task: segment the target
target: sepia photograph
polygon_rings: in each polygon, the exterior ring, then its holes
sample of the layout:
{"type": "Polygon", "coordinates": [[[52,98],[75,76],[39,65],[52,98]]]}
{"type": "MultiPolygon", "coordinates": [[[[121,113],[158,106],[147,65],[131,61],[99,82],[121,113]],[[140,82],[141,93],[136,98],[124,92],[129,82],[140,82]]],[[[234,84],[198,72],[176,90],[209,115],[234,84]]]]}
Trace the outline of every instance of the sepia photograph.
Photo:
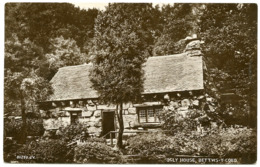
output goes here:
{"type": "Polygon", "coordinates": [[[130,2],[124,3],[103,1],[98,3],[84,2],[80,3],[66,2],[8,2],[4,4],[4,41],[3,94],[2,131],[4,164],[205,164],[256,164],[257,158],[257,26],[258,8],[256,3],[180,3],[130,2]]]}

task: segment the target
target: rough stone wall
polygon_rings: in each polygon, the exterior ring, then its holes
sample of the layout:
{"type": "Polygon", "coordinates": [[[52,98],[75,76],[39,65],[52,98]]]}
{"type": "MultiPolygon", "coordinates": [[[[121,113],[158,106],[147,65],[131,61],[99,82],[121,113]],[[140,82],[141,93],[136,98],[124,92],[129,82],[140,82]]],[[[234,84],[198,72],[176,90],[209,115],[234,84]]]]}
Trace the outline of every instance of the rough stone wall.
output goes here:
{"type": "Polygon", "coordinates": [[[58,129],[60,127],[65,127],[69,125],[70,123],[70,117],[59,117],[55,118],[43,119],[43,125],[45,129],[58,129]]]}
{"type": "MultiPolygon", "coordinates": [[[[181,114],[185,117],[190,108],[204,109],[205,103],[213,100],[207,95],[202,95],[202,91],[201,94],[196,96],[191,93],[188,97],[172,98],[168,96],[164,96],[167,97],[164,107],[163,107],[165,111],[176,111],[181,114]]],[[[81,115],[78,119],[79,123],[85,124],[88,128],[88,132],[96,136],[100,136],[102,132],[102,110],[116,110],[115,106],[97,105],[99,106],[91,106],[83,107],[81,115]]],[[[62,126],[64,127],[70,124],[71,119],[68,111],[64,111],[65,108],[55,108],[57,109],[52,109],[51,118],[44,118],[44,129],[57,129],[62,126]]],[[[141,126],[138,120],[138,116],[136,111],[136,107],[133,107],[133,105],[125,105],[123,112],[124,128],[129,131],[141,126]]],[[[116,129],[118,129],[118,124],[116,116],[115,117],[116,125],[116,129]]],[[[42,115],[46,115],[46,111],[41,111],[42,115]]],[[[212,107],[208,109],[215,110],[212,107]]]]}
{"type": "MultiPolygon", "coordinates": [[[[87,126],[88,128],[88,133],[89,133],[95,136],[100,136],[102,131],[102,110],[115,110],[117,106],[97,105],[88,105],[85,107],[81,107],[82,111],[81,116],[79,116],[78,122],[83,124],[87,126]]],[[[44,126],[45,130],[53,129],[57,129],[60,127],[65,127],[69,125],[71,120],[70,115],[68,111],[63,111],[67,108],[65,107],[57,107],[57,108],[47,111],[41,110],[40,112],[43,118],[44,126]]],[[[130,129],[134,127],[134,125],[138,123],[138,117],[136,113],[136,108],[132,107],[132,104],[124,104],[123,116],[125,129],[130,129]]]]}

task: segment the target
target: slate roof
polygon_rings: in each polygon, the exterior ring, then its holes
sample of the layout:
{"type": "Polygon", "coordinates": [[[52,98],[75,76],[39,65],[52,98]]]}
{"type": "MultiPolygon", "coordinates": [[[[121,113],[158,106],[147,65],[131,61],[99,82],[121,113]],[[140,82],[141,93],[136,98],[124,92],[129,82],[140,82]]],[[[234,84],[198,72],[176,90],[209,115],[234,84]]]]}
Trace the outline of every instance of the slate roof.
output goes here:
{"type": "Polygon", "coordinates": [[[178,54],[165,56],[161,56],[151,57],[148,59],[144,68],[145,74],[144,90],[144,94],[154,93],[173,92],[182,91],[195,90],[199,90],[203,89],[203,67],[202,56],[198,56],[190,57],[183,53],[182,54],[178,54]]]}
{"type": "Polygon", "coordinates": [[[90,87],[92,86],[89,76],[89,73],[91,66],[90,64],[83,64],[85,65],[69,66],[60,68],[51,81],[54,92],[49,101],[73,100],[71,99],[81,99],[98,98],[98,94],[97,91],[90,87]]]}
{"type": "MultiPolygon", "coordinates": [[[[203,64],[201,56],[188,57],[186,53],[171,55],[165,56],[149,57],[145,64],[144,69],[145,73],[144,90],[143,94],[164,93],[169,92],[173,92],[193,90],[200,90],[204,88],[203,83],[203,64]]],[[[84,64],[86,65],[70,66],[60,68],[51,81],[55,93],[51,96],[50,101],[57,101],[79,99],[94,99],[99,97],[97,91],[91,88],[92,84],[89,78],[89,71],[92,65],[90,64],[84,64]]]]}

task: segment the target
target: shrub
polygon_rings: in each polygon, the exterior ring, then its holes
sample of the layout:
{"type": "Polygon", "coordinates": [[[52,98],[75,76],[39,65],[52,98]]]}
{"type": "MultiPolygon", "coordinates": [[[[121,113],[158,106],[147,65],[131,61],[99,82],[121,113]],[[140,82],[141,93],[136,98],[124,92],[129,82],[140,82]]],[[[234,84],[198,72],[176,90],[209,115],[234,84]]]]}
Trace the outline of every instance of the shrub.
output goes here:
{"type": "Polygon", "coordinates": [[[88,139],[85,143],[81,143],[78,145],[77,145],[75,149],[74,162],[79,163],[124,163],[125,161],[123,157],[121,152],[118,150],[116,150],[99,141],[98,142],[91,140],[93,139],[88,139]]]}
{"type": "Polygon", "coordinates": [[[141,156],[143,161],[146,163],[161,162],[165,162],[165,157],[169,155],[174,155],[176,152],[177,147],[178,147],[175,142],[172,142],[171,138],[168,136],[160,132],[155,133],[141,134],[131,138],[127,141],[129,146],[128,147],[128,154],[137,154],[141,156]]]}
{"type": "Polygon", "coordinates": [[[251,129],[245,127],[243,128],[230,128],[219,130],[210,130],[203,134],[195,132],[188,134],[180,132],[176,133],[172,138],[172,141],[176,143],[178,149],[175,150],[177,154],[200,155],[212,156],[228,157],[226,156],[233,157],[240,157],[246,154],[252,154],[256,153],[256,132],[251,129]]]}
{"type": "Polygon", "coordinates": [[[223,106],[222,109],[223,111],[222,116],[225,120],[225,123],[228,125],[233,125],[235,124],[240,125],[247,126],[251,124],[251,122],[247,120],[250,120],[250,108],[248,104],[244,102],[241,102],[235,105],[230,104],[226,104],[226,106],[223,106]]]}
{"type": "Polygon", "coordinates": [[[69,148],[66,147],[66,143],[60,140],[52,140],[48,139],[50,140],[41,140],[37,142],[31,142],[25,145],[17,151],[16,156],[23,155],[30,157],[32,157],[32,159],[23,159],[19,160],[19,162],[26,163],[65,163],[72,162],[73,158],[74,157],[68,156],[70,151],[69,148]]]}
{"type": "Polygon", "coordinates": [[[162,133],[144,134],[133,137],[128,140],[129,145],[128,152],[130,154],[139,154],[144,160],[151,161],[159,163],[163,163],[167,162],[165,158],[169,156],[180,155],[201,155],[206,156],[229,157],[243,157],[249,155],[256,155],[256,131],[245,127],[243,128],[230,128],[219,130],[210,130],[204,133],[200,133],[193,131],[190,133],[183,132],[178,132],[173,136],[168,136],[162,133]]]}
{"type": "Polygon", "coordinates": [[[8,138],[4,138],[4,149],[3,147],[4,154],[3,152],[4,156],[4,161],[6,162],[10,162],[16,160],[16,154],[17,148],[18,150],[21,146],[17,144],[14,140],[8,138]]]}
{"type": "MultiPolygon", "coordinates": [[[[14,137],[15,140],[19,140],[20,137],[22,132],[22,121],[20,120],[16,121],[16,120],[11,121],[10,120],[6,121],[5,120],[4,126],[5,132],[5,136],[12,137],[14,137]]],[[[41,136],[43,135],[44,131],[43,123],[41,119],[27,119],[27,135],[30,136],[41,136]]]]}
{"type": "Polygon", "coordinates": [[[100,143],[104,143],[105,144],[106,143],[106,139],[104,138],[99,138],[95,137],[93,138],[89,138],[88,137],[87,142],[92,142],[95,143],[93,142],[100,143]]]}
{"type": "Polygon", "coordinates": [[[83,124],[74,124],[76,125],[71,125],[61,128],[62,139],[67,142],[70,142],[74,140],[79,140],[82,136],[82,132],[86,133],[85,134],[84,140],[85,139],[89,137],[88,132],[87,126],[83,124]]]}
{"type": "Polygon", "coordinates": [[[173,110],[164,110],[160,115],[161,118],[163,122],[162,127],[165,130],[169,130],[170,134],[174,135],[175,133],[185,131],[185,133],[190,133],[196,129],[198,125],[201,125],[205,127],[209,127],[211,121],[217,122],[219,123],[223,122],[218,113],[219,112],[209,112],[203,111],[196,109],[189,109],[185,116],[184,116],[177,111],[173,110]]]}

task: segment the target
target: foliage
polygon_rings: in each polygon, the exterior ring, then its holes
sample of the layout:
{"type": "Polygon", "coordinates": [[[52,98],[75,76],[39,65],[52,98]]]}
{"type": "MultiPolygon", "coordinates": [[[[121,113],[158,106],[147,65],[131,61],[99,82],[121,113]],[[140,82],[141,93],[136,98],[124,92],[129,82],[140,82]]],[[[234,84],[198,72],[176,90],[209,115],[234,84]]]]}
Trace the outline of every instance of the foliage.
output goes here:
{"type": "Polygon", "coordinates": [[[138,11],[149,9],[150,4],[126,4],[116,3],[114,4],[110,4],[106,11],[98,15],[95,26],[95,36],[93,41],[94,45],[92,52],[94,67],[91,74],[91,79],[93,83],[93,87],[100,92],[100,98],[107,103],[117,104],[123,102],[128,102],[134,100],[139,96],[142,89],[143,78],[142,63],[144,62],[145,54],[145,43],[142,38],[142,34],[140,34],[138,26],[139,24],[144,25],[140,20],[136,24],[137,17],[141,17],[138,11]],[[131,14],[134,17],[130,17],[131,14]]]}
{"type": "Polygon", "coordinates": [[[60,140],[52,140],[48,139],[50,140],[41,140],[37,142],[33,141],[33,142],[28,143],[21,148],[17,150],[16,155],[25,155],[31,157],[29,156],[34,156],[31,160],[26,159],[19,160],[19,162],[26,163],[67,163],[72,162],[72,158],[74,157],[68,157],[67,154],[69,152],[69,148],[67,148],[66,143],[60,140]]]}
{"type": "Polygon", "coordinates": [[[219,88],[221,90],[232,89],[247,101],[251,95],[255,96],[256,84],[256,80],[257,38],[256,34],[257,30],[257,4],[207,4],[200,23],[202,41],[203,39],[206,45],[203,48],[203,52],[205,53],[206,61],[208,68],[216,69],[209,74],[215,76],[214,71],[223,72],[225,77],[220,77],[224,75],[217,75],[221,78],[215,77],[214,78],[216,85],[221,84],[219,88]]]}
{"type": "Polygon", "coordinates": [[[88,134],[87,126],[83,124],[77,123],[79,124],[72,125],[74,124],[70,125],[66,126],[67,127],[62,127],[60,130],[60,131],[62,135],[62,140],[64,140],[66,142],[70,142],[80,139],[82,136],[82,132],[86,133],[85,134],[85,138],[89,137],[88,134]]]}
{"type": "MultiPolygon", "coordinates": [[[[4,124],[5,136],[12,137],[14,137],[15,140],[19,140],[20,137],[23,132],[21,130],[22,125],[22,121],[21,120],[15,121],[17,120],[8,121],[10,120],[4,122],[4,124]]],[[[44,130],[43,123],[41,119],[27,119],[27,132],[28,136],[42,136],[44,132],[44,130]]]]}
{"type": "Polygon", "coordinates": [[[119,109],[117,116],[119,124],[118,146],[122,147],[123,120],[122,111],[122,103],[137,101],[140,97],[143,90],[143,72],[142,65],[145,60],[145,56],[149,54],[145,47],[147,46],[146,33],[141,30],[146,26],[140,11],[146,11],[143,13],[149,12],[152,6],[151,4],[137,4],[115,3],[109,5],[106,11],[100,12],[96,20],[95,27],[95,35],[93,41],[92,56],[94,56],[92,60],[93,64],[93,68],[90,74],[91,81],[93,84],[93,88],[98,91],[100,100],[108,104],[116,104],[119,109]]]}
{"type": "Polygon", "coordinates": [[[37,75],[37,71],[40,61],[43,57],[41,48],[37,46],[32,42],[26,38],[24,41],[20,41],[16,35],[13,35],[11,39],[7,40],[5,44],[5,96],[10,100],[16,100],[20,101],[21,98],[30,98],[36,100],[44,100],[50,92],[48,91],[49,87],[47,82],[44,79],[37,75]]]}
{"type": "Polygon", "coordinates": [[[43,58],[42,49],[29,40],[27,39],[20,41],[15,34],[5,42],[5,78],[4,78],[5,112],[6,114],[21,113],[23,122],[22,129],[23,133],[21,135],[21,143],[24,143],[26,139],[26,111],[34,112],[36,109],[36,102],[39,101],[46,100],[48,96],[52,93],[52,90],[49,82],[48,82],[37,74],[40,62],[43,58]]]}
{"type": "Polygon", "coordinates": [[[106,139],[102,137],[99,138],[95,137],[93,138],[89,138],[88,137],[87,142],[90,142],[93,143],[91,142],[95,143],[93,142],[98,143],[106,143],[106,139]]]}
{"type": "Polygon", "coordinates": [[[196,132],[189,134],[185,134],[181,132],[177,133],[172,139],[178,144],[180,148],[178,151],[179,154],[187,154],[210,155],[214,155],[222,157],[239,157],[248,154],[252,153],[256,153],[256,149],[254,148],[256,143],[256,132],[251,129],[246,128],[230,128],[218,130],[211,130],[201,134],[196,132]]]}
{"type": "Polygon", "coordinates": [[[178,132],[173,136],[168,136],[162,133],[158,133],[144,134],[133,137],[128,140],[129,146],[128,150],[130,154],[139,154],[145,160],[152,161],[152,160],[163,163],[167,162],[165,157],[171,157],[175,155],[201,155],[206,156],[229,157],[241,157],[246,156],[252,154],[256,154],[256,131],[245,127],[243,128],[238,127],[234,128],[230,128],[218,130],[219,129],[212,129],[203,133],[201,133],[194,131],[188,133],[184,131],[178,132]]]}
{"type": "Polygon", "coordinates": [[[93,37],[94,21],[97,15],[98,11],[97,9],[81,10],[78,8],[74,7],[74,5],[69,3],[7,3],[5,7],[5,29],[7,30],[5,34],[7,40],[14,32],[18,33],[18,37],[22,40],[28,38],[33,41],[39,46],[43,48],[45,53],[49,52],[49,46],[50,44],[49,39],[58,37],[62,35],[66,38],[74,38],[77,42],[78,46],[83,49],[84,44],[88,39],[93,37]]]}
{"type": "Polygon", "coordinates": [[[148,162],[152,163],[155,161],[160,162],[165,161],[166,156],[169,155],[173,155],[175,152],[175,150],[178,146],[174,143],[170,143],[170,139],[169,136],[168,136],[163,133],[159,132],[157,133],[148,133],[140,135],[130,138],[127,142],[128,146],[127,153],[133,155],[137,154],[141,157],[148,162]]]}
{"type": "Polygon", "coordinates": [[[9,138],[4,138],[3,153],[4,161],[6,162],[10,162],[14,160],[16,160],[16,156],[15,154],[17,150],[18,149],[22,146],[20,146],[14,141],[16,140],[7,139],[9,138]]]}
{"type": "Polygon", "coordinates": [[[192,35],[192,33],[196,33],[198,28],[197,22],[198,16],[198,12],[194,12],[198,7],[200,5],[190,4],[174,4],[173,6],[169,5],[164,5],[161,10],[163,29],[160,36],[157,39],[154,44],[153,52],[153,56],[160,56],[172,54],[181,53],[184,51],[185,47],[185,43],[183,39],[187,37],[188,35],[192,35]]]}
{"type": "Polygon", "coordinates": [[[108,146],[104,143],[98,142],[93,142],[92,140],[88,140],[84,143],[80,143],[75,149],[74,162],[79,163],[124,163],[125,161],[123,157],[121,152],[117,150],[114,150],[112,147],[108,146]]]}
{"type": "Polygon", "coordinates": [[[247,103],[239,103],[234,105],[230,104],[225,104],[227,105],[223,106],[223,112],[220,116],[224,118],[226,124],[229,125],[241,125],[246,126],[250,125],[250,108],[247,103]]]}
{"type": "Polygon", "coordinates": [[[163,122],[162,127],[163,129],[168,130],[169,130],[171,134],[174,134],[180,131],[183,131],[189,133],[192,131],[196,130],[199,125],[206,127],[210,127],[210,122],[217,122],[217,124],[219,124],[223,122],[223,118],[221,118],[219,112],[218,114],[217,110],[214,112],[207,111],[203,111],[198,109],[189,109],[185,116],[182,113],[175,110],[164,110],[160,115],[163,122]]]}
{"type": "Polygon", "coordinates": [[[70,38],[66,39],[65,40],[63,36],[61,36],[50,40],[51,45],[50,46],[51,48],[51,52],[45,55],[49,64],[49,68],[54,71],[56,71],[60,68],[66,66],[76,65],[85,63],[86,61],[86,54],[82,53],[80,49],[77,45],[75,40],[70,38]]]}

